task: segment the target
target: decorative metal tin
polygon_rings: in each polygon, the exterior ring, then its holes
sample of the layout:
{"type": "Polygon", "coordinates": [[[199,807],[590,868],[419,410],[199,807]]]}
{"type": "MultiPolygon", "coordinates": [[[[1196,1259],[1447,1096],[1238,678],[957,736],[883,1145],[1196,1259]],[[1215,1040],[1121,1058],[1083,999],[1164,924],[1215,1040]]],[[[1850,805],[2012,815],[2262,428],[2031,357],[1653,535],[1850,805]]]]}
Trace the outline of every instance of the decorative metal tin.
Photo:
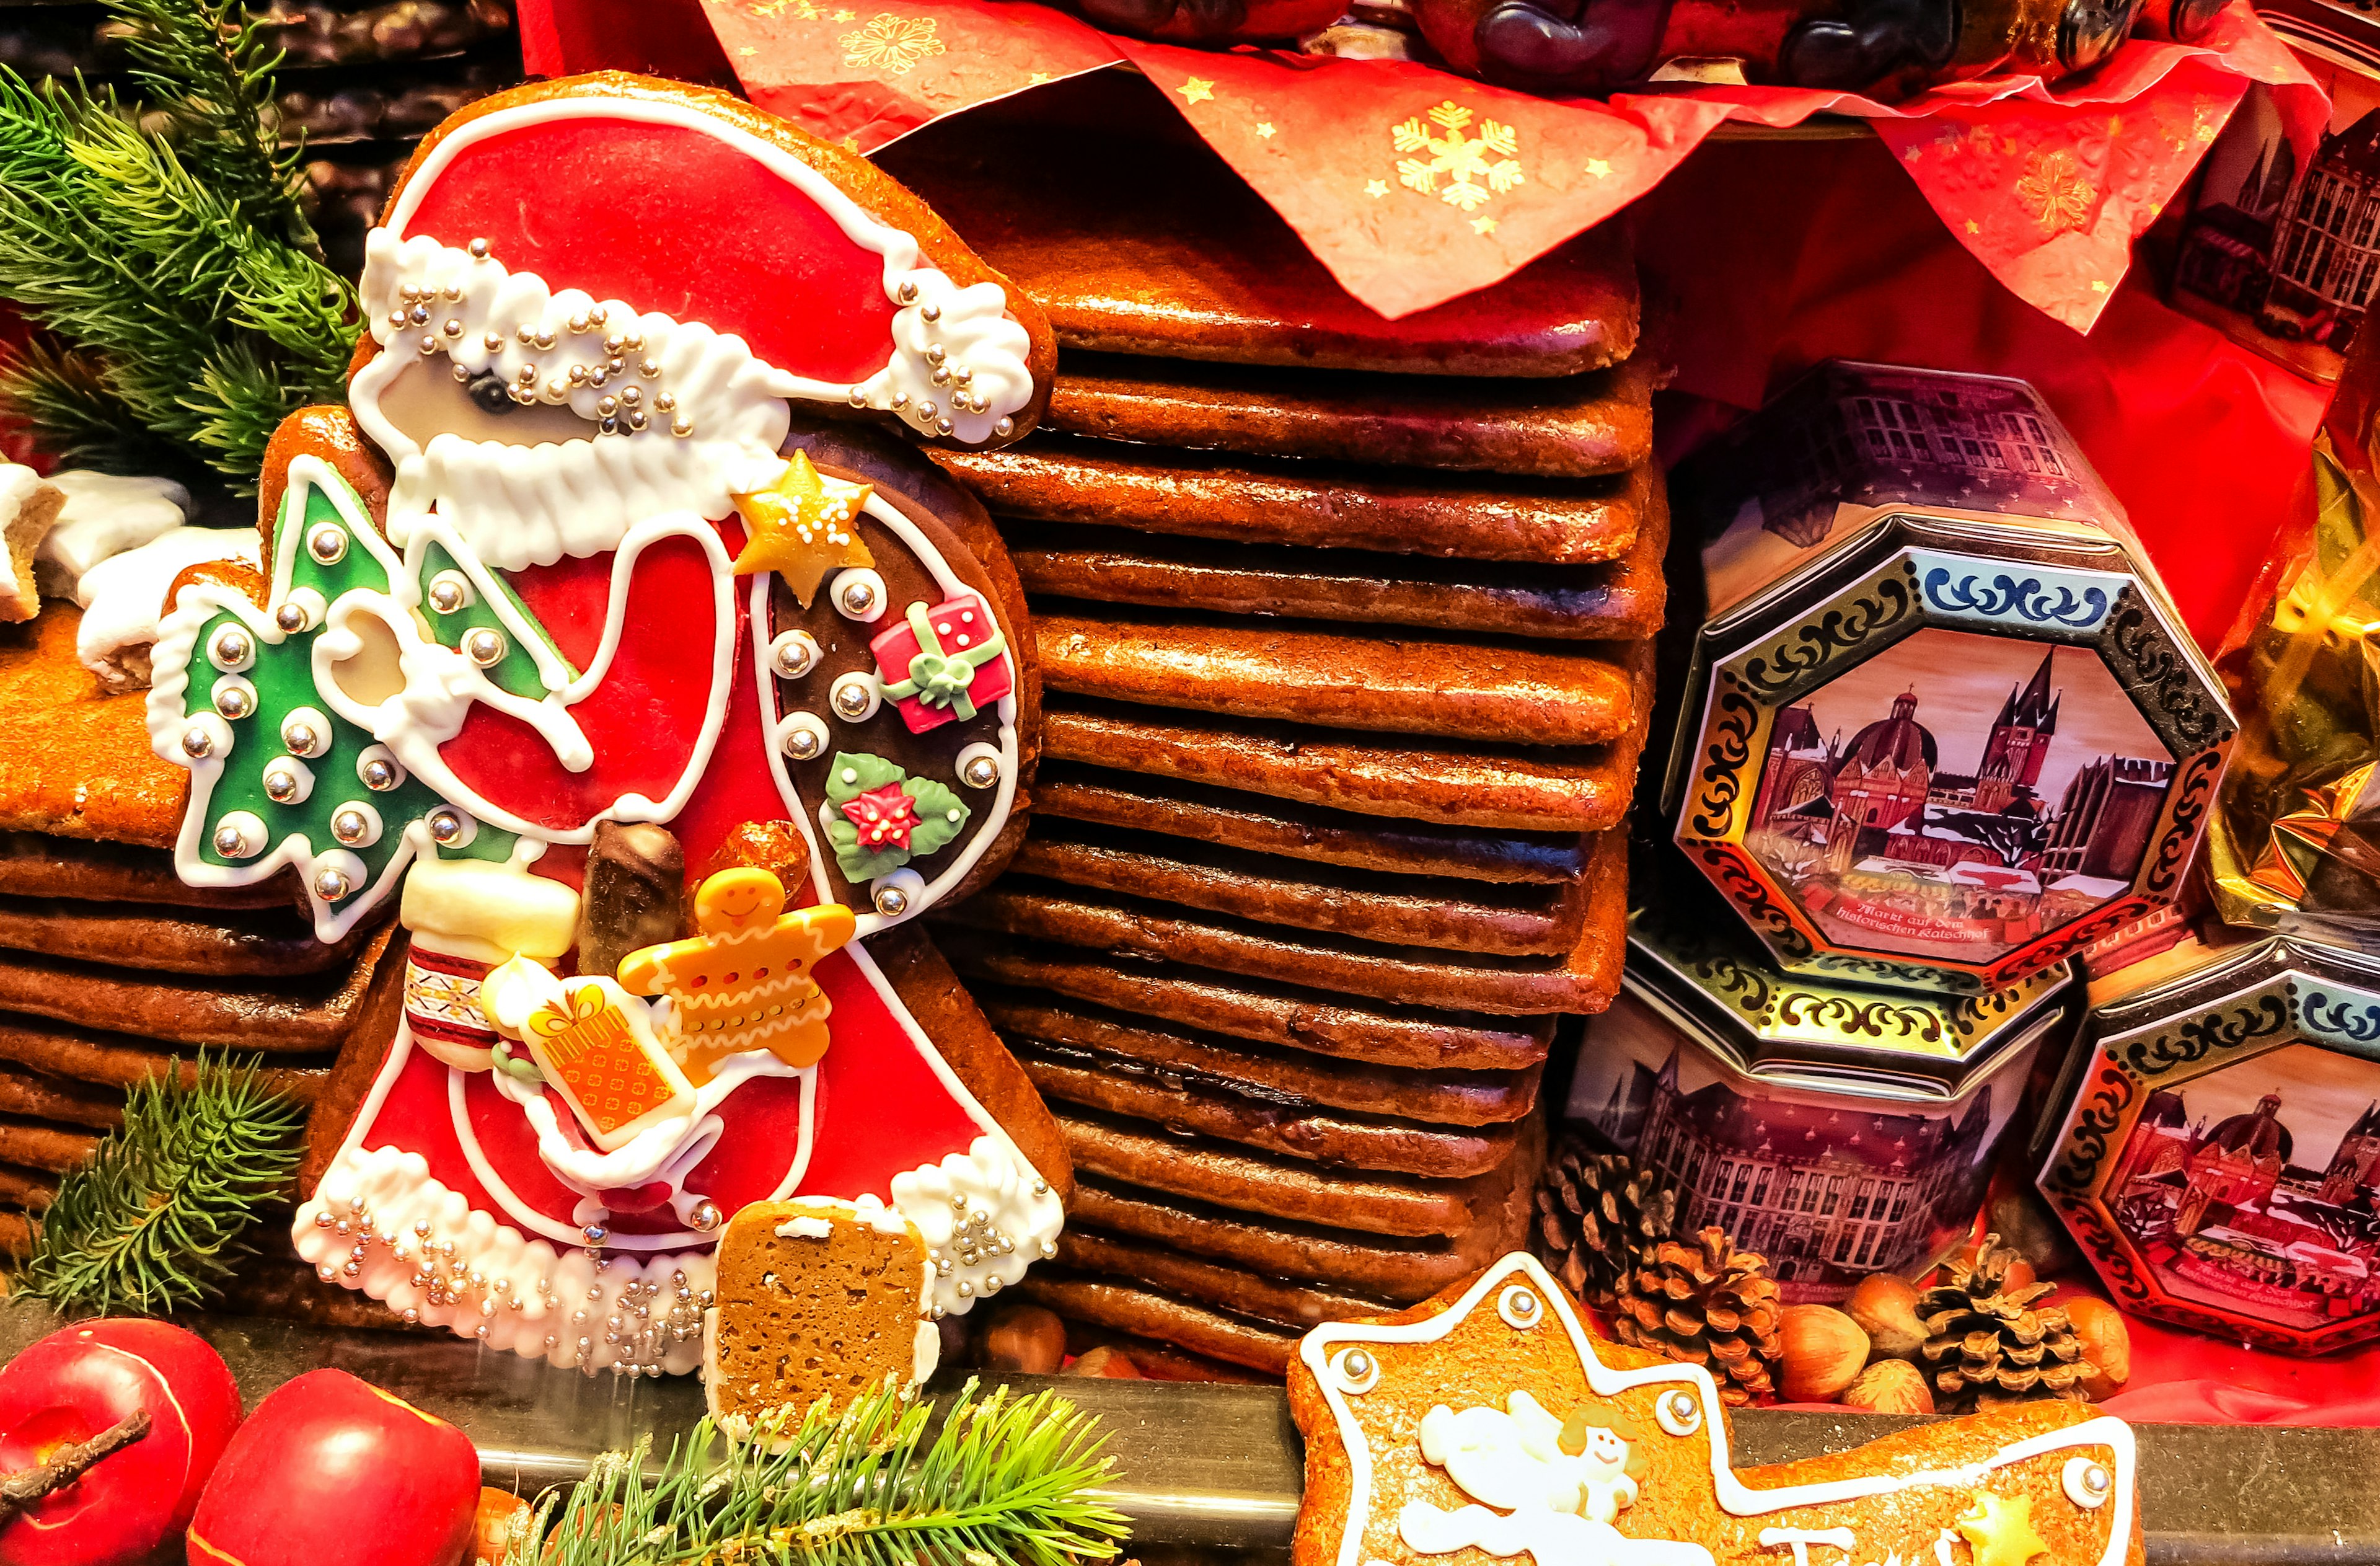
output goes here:
{"type": "Polygon", "coordinates": [[[1706,587],[1716,612],[1696,637],[1663,796],[1677,841],[1789,970],[1892,985],[2002,989],[2175,899],[2202,832],[2235,727],[2218,680],[2181,627],[2111,498],[2034,391],[2021,382],[1873,366],[1824,365],[1679,473],[1682,513],[1703,525],[1706,587]]]}
{"type": "Polygon", "coordinates": [[[2324,1354],[2380,1337],[2380,960],[2282,935],[2228,949],[2201,965],[2095,1009],[2084,1031],[2070,1098],[2038,1180],[2120,1305],[2162,1319],[2292,1354],[2324,1354]]]}
{"type": "Polygon", "coordinates": [[[1966,1236],[2001,1145],[2019,1125],[2019,1105],[2035,1056],[2068,1038],[2079,988],[2061,965],[2039,969],[2010,989],[1978,995],[1890,993],[1789,977],[1762,961],[1755,946],[1722,917],[1675,917],[1665,928],[1641,910],[1633,920],[1622,992],[1609,1012],[1590,1021],[1568,1100],[1568,1112],[1677,1185],[1683,1225],[1718,1224],[1741,1245],[1767,1256],[1789,1300],[1833,1302],[1875,1270],[1916,1272],[1945,1256],[1966,1236]]]}

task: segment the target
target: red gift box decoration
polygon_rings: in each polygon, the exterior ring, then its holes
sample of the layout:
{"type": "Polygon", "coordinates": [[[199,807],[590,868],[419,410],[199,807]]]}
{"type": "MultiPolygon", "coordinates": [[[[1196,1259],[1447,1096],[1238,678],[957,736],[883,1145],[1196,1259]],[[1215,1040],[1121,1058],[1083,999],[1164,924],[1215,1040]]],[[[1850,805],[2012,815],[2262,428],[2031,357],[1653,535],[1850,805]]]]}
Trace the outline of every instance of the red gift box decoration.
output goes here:
{"type": "Polygon", "coordinates": [[[909,604],[903,623],[870,640],[885,696],[894,699],[911,733],[923,733],[948,722],[969,720],[1011,692],[1012,677],[1003,637],[991,614],[978,597],[960,596],[929,609],[922,601],[909,604]]]}

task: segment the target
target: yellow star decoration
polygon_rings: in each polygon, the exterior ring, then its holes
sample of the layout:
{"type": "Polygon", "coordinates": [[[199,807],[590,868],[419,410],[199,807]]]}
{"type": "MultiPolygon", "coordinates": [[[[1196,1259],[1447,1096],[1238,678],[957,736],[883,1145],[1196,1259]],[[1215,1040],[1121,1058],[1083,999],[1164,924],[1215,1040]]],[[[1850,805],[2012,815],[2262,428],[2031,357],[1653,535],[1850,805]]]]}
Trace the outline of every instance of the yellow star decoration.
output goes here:
{"type": "Polygon", "coordinates": [[[1389,194],[1390,188],[1384,180],[1373,179],[1365,186],[1366,195],[1376,198],[1382,198],[1389,194]]]}
{"type": "Polygon", "coordinates": [[[1213,81],[1191,76],[1178,91],[1185,98],[1185,103],[1193,103],[1212,100],[1213,81]]]}
{"type": "Polygon", "coordinates": [[[1255,128],[1255,133],[1259,139],[1269,140],[1276,134],[1276,127],[1269,122],[1260,122],[1255,128]]]}
{"type": "Polygon", "coordinates": [[[720,1060],[762,1047],[796,1069],[816,1064],[828,1048],[831,1002],[809,976],[814,964],[850,941],[856,927],[850,908],[832,903],[784,914],[785,891],[776,876],[762,868],[740,868],[716,873],[703,882],[694,900],[698,936],[630,953],[618,965],[617,981],[633,994],[665,994],[673,1001],[668,1042],[673,1056],[696,1087],[710,1080],[720,1060]]]}
{"type": "Polygon", "coordinates": [[[1972,236],[1980,235],[1980,225],[1975,220],[1970,219],[1965,221],[1965,228],[1967,233],[1972,236]]]}
{"type": "Polygon", "coordinates": [[[820,476],[806,453],[796,450],[783,474],[766,489],[730,495],[748,531],[748,540],[732,566],[737,576],[774,570],[807,609],[827,573],[844,566],[870,566],[874,558],[857,534],[854,520],[872,492],[872,485],[854,484],[820,476]]]}
{"type": "Polygon", "coordinates": [[[1612,173],[1612,165],[1606,160],[1595,158],[1587,160],[1585,165],[1586,171],[1590,176],[1599,178],[1607,177],[1612,173]]]}
{"type": "Polygon", "coordinates": [[[1960,1517],[1953,1525],[1968,1543],[1973,1553],[1973,1566],[2026,1566],[2033,1559],[2049,1552],[2049,1546],[2036,1534],[2030,1522],[2031,1497],[2004,1498],[1989,1491],[1978,1492],[1973,1510],[1960,1517]]]}
{"type": "Polygon", "coordinates": [[[1037,71],[1030,73],[1028,79],[1028,85],[1039,85],[1046,84],[1053,79],[1051,74],[1044,71],[1037,71]]]}
{"type": "Polygon", "coordinates": [[[1497,219],[1484,216],[1472,220],[1471,225],[1476,233],[1483,236],[1491,235],[1496,231],[1498,225],[1497,219]]]}

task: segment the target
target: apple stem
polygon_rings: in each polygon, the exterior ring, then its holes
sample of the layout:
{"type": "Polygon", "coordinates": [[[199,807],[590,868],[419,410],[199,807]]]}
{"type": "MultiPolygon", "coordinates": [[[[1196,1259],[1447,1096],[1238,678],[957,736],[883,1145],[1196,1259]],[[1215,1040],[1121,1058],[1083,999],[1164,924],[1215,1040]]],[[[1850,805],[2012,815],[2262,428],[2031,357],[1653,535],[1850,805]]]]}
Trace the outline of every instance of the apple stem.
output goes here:
{"type": "Polygon", "coordinates": [[[121,1421],[86,1441],[62,1449],[46,1464],[0,1476],[0,1527],[5,1525],[28,1508],[75,1481],[102,1459],[142,1439],[152,1430],[152,1416],[146,1408],[137,1408],[121,1421]]]}

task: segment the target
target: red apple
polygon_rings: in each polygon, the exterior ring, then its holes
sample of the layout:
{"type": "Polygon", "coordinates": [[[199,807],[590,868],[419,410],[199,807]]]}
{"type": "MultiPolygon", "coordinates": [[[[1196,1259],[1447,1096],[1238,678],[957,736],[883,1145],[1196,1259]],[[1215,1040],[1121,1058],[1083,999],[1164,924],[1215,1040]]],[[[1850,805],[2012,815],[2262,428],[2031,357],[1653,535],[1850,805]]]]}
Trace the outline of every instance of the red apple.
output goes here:
{"type": "Polygon", "coordinates": [[[301,1375],[267,1396],[241,1426],[205,1489],[187,1539],[190,1566],[456,1566],[472,1538],[481,1489],[477,1451],[459,1429],[344,1371],[325,1367],[301,1375]]]}
{"type": "Polygon", "coordinates": [[[0,1560],[11,1566],[115,1566],[142,1560],[187,1527],[207,1480],[239,1423],[241,1404],[237,1386],[223,1360],[206,1342],[183,1329],[147,1319],[102,1319],[61,1329],[28,1347],[0,1371],[0,1471],[13,1475],[57,1462],[65,1450],[97,1438],[138,1413],[147,1414],[148,1432],[108,1454],[0,1527],[0,1560]]]}

